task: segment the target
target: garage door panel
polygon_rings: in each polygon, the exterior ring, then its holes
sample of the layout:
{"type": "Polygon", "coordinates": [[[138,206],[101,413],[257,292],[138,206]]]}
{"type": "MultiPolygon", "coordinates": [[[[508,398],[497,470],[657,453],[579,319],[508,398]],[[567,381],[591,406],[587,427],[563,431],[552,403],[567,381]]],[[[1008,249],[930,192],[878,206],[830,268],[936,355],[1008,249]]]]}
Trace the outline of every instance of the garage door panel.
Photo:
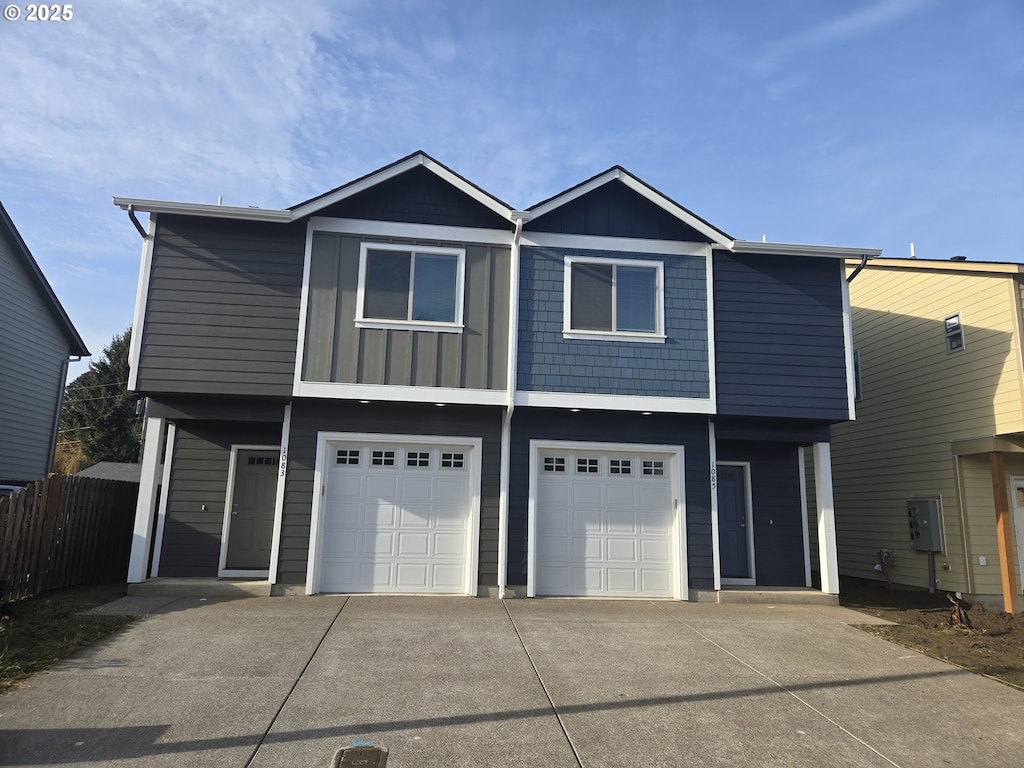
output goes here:
{"type": "Polygon", "coordinates": [[[636,562],[638,559],[638,543],[636,539],[625,539],[609,538],[607,541],[607,560],[612,561],[621,561],[636,562]]]}
{"type": "Polygon", "coordinates": [[[540,450],[537,456],[534,520],[537,533],[534,566],[536,570],[534,592],[549,595],[639,596],[668,597],[673,595],[672,584],[676,566],[672,541],[675,529],[671,471],[674,465],[662,454],[603,453],[597,450],[568,451],[560,449],[540,450]],[[564,474],[543,469],[561,459],[569,471],[564,474]]]}
{"type": "Polygon", "coordinates": [[[327,449],[326,486],[321,516],[320,574],[319,589],[329,591],[465,593],[471,529],[473,453],[467,448],[425,443],[377,444],[331,441],[327,449]]]}

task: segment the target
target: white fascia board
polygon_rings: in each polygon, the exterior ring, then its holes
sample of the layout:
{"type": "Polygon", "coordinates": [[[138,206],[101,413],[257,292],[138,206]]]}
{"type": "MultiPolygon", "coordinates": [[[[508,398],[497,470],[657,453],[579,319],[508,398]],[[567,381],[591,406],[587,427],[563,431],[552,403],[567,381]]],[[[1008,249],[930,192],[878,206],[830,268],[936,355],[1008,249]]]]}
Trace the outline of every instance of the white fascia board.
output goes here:
{"type": "Polygon", "coordinates": [[[330,195],[316,199],[290,212],[294,219],[303,218],[347,198],[351,197],[421,165],[468,196],[495,213],[511,222],[513,212],[485,193],[423,154],[416,154],[402,162],[384,169],[358,181],[342,187],[330,195]]]}
{"type": "Polygon", "coordinates": [[[634,238],[624,238],[536,232],[523,233],[521,242],[523,246],[577,249],[683,256],[705,256],[708,252],[708,244],[702,243],[679,241],[669,241],[634,238]]]}
{"type": "Polygon", "coordinates": [[[292,212],[287,210],[210,204],[188,203],[147,199],[115,197],[113,203],[124,210],[132,209],[136,211],[209,217],[282,223],[289,223],[292,219],[292,212]]]}
{"type": "Polygon", "coordinates": [[[462,388],[405,386],[399,385],[377,385],[299,381],[293,388],[293,396],[300,397],[331,399],[397,402],[482,405],[507,406],[507,391],[503,389],[497,390],[489,390],[462,388]]]}
{"type": "Polygon", "coordinates": [[[309,220],[311,231],[359,235],[373,237],[401,238],[419,240],[434,240],[511,246],[514,234],[512,229],[507,230],[420,224],[353,219],[343,219],[324,217],[313,217],[309,220]]]}
{"type": "Polygon", "coordinates": [[[548,213],[615,180],[619,180],[632,190],[707,237],[720,247],[731,248],[733,243],[716,230],[664,196],[657,193],[633,176],[619,168],[614,168],[589,181],[552,199],[530,211],[530,218],[535,219],[548,213]]]}
{"type": "Polygon", "coordinates": [[[715,244],[728,248],[733,246],[734,241],[730,240],[721,232],[712,227],[669,199],[658,193],[628,173],[620,173],[619,179],[628,187],[673,216],[707,237],[715,244]]]}
{"type": "Polygon", "coordinates": [[[783,243],[737,240],[731,250],[738,253],[803,256],[834,258],[853,258],[860,259],[865,256],[869,258],[877,258],[882,253],[882,249],[783,243]]]}
{"type": "Polygon", "coordinates": [[[595,410],[607,410],[660,413],[680,413],[710,415],[715,413],[715,403],[710,399],[696,398],[654,397],[623,395],[554,392],[517,391],[515,398],[515,406],[595,410]]]}

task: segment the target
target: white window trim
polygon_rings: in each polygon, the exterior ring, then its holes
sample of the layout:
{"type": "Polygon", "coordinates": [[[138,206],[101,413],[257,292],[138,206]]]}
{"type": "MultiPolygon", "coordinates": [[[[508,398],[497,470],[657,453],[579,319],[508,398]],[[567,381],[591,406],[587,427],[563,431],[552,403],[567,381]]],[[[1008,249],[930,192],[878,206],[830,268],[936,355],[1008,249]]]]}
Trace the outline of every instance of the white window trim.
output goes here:
{"type": "Polygon", "coordinates": [[[370,433],[318,432],[317,437],[317,446],[314,470],[313,495],[305,591],[307,595],[318,594],[320,587],[323,546],[323,521],[327,471],[331,464],[328,452],[331,443],[344,442],[377,443],[398,443],[409,445],[447,446],[464,448],[466,453],[465,462],[469,472],[471,493],[468,527],[466,562],[464,577],[464,594],[475,597],[478,593],[481,496],[482,438],[474,437],[370,433]]]}
{"type": "MultiPolygon", "coordinates": [[[[664,294],[664,262],[659,260],[644,260],[583,256],[566,256],[564,260],[563,301],[563,339],[587,339],[657,343],[666,342],[665,327],[664,294]],[[571,321],[572,271],[574,264],[594,264],[655,269],[656,276],[655,293],[655,330],[651,332],[621,331],[600,331],[573,329],[571,321]]],[[[613,326],[615,311],[615,298],[613,294],[612,306],[613,326]]]]}
{"type": "MultiPolygon", "coordinates": [[[[670,484],[673,501],[673,521],[670,544],[673,555],[672,590],[674,599],[684,601],[689,600],[686,519],[684,446],[655,444],[589,442],[550,440],[530,440],[529,449],[530,456],[529,475],[527,535],[527,597],[536,597],[537,549],[536,545],[537,519],[537,501],[539,486],[539,455],[542,450],[567,451],[597,451],[609,453],[636,454],[659,454],[666,462],[666,470],[671,472],[670,484]]],[[[573,471],[567,465],[567,473],[573,471]]]]}
{"type": "MultiPolygon", "coordinates": [[[[457,248],[363,241],[360,248],[355,326],[362,328],[416,330],[439,332],[461,333],[463,329],[465,270],[465,249],[457,248]],[[399,252],[403,253],[447,255],[457,257],[455,296],[455,322],[448,322],[371,318],[364,316],[365,287],[367,254],[369,250],[399,252]]],[[[415,258],[413,258],[410,275],[409,313],[412,311],[412,292],[415,276],[415,258]]]]}
{"type": "MultiPolygon", "coordinates": [[[[240,450],[257,451],[273,451],[280,452],[281,447],[277,445],[249,444],[232,444],[229,462],[227,486],[222,527],[222,533],[218,569],[218,577],[261,577],[269,579],[270,569],[270,563],[266,569],[227,569],[226,560],[229,538],[235,479],[237,468],[238,454],[240,450]]],[[[276,498],[277,494],[275,489],[275,519],[276,517],[276,498]]],[[[273,558],[273,539],[272,546],[271,561],[273,558]]],[[[277,464],[280,465],[280,456],[277,464]]]]}

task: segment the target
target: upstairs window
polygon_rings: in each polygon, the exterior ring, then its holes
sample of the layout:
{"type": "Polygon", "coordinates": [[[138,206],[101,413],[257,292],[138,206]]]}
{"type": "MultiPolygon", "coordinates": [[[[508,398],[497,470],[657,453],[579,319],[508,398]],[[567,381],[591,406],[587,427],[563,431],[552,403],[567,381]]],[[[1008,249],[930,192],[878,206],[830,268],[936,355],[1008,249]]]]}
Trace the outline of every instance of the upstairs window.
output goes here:
{"type": "Polygon", "coordinates": [[[663,292],[663,266],[662,262],[599,258],[567,257],[565,269],[565,313],[563,335],[568,338],[608,338],[617,340],[664,341],[663,292]]]}
{"type": "Polygon", "coordinates": [[[964,349],[964,335],[961,316],[958,312],[957,314],[946,318],[944,322],[945,328],[947,352],[956,352],[964,349]]]}
{"type": "Polygon", "coordinates": [[[361,246],[356,321],[361,327],[406,327],[412,329],[458,332],[462,330],[464,270],[464,250],[460,249],[365,243],[361,246]]]}

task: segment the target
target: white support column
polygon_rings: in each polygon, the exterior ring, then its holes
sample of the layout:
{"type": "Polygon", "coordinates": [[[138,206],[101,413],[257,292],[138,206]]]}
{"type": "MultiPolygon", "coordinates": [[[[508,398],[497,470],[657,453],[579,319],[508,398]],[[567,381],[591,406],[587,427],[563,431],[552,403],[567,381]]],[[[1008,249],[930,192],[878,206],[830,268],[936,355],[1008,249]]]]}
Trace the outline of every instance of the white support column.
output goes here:
{"type": "Polygon", "coordinates": [[[148,576],[148,563],[151,546],[161,459],[161,443],[163,436],[165,420],[161,418],[146,418],[145,435],[142,458],[140,485],[127,579],[128,583],[139,583],[145,581],[148,576]]]}
{"type": "Polygon", "coordinates": [[[815,488],[818,511],[818,530],[819,564],[821,579],[821,591],[830,594],[839,594],[838,564],[830,451],[830,443],[818,442],[813,445],[814,456],[815,488]]]}

